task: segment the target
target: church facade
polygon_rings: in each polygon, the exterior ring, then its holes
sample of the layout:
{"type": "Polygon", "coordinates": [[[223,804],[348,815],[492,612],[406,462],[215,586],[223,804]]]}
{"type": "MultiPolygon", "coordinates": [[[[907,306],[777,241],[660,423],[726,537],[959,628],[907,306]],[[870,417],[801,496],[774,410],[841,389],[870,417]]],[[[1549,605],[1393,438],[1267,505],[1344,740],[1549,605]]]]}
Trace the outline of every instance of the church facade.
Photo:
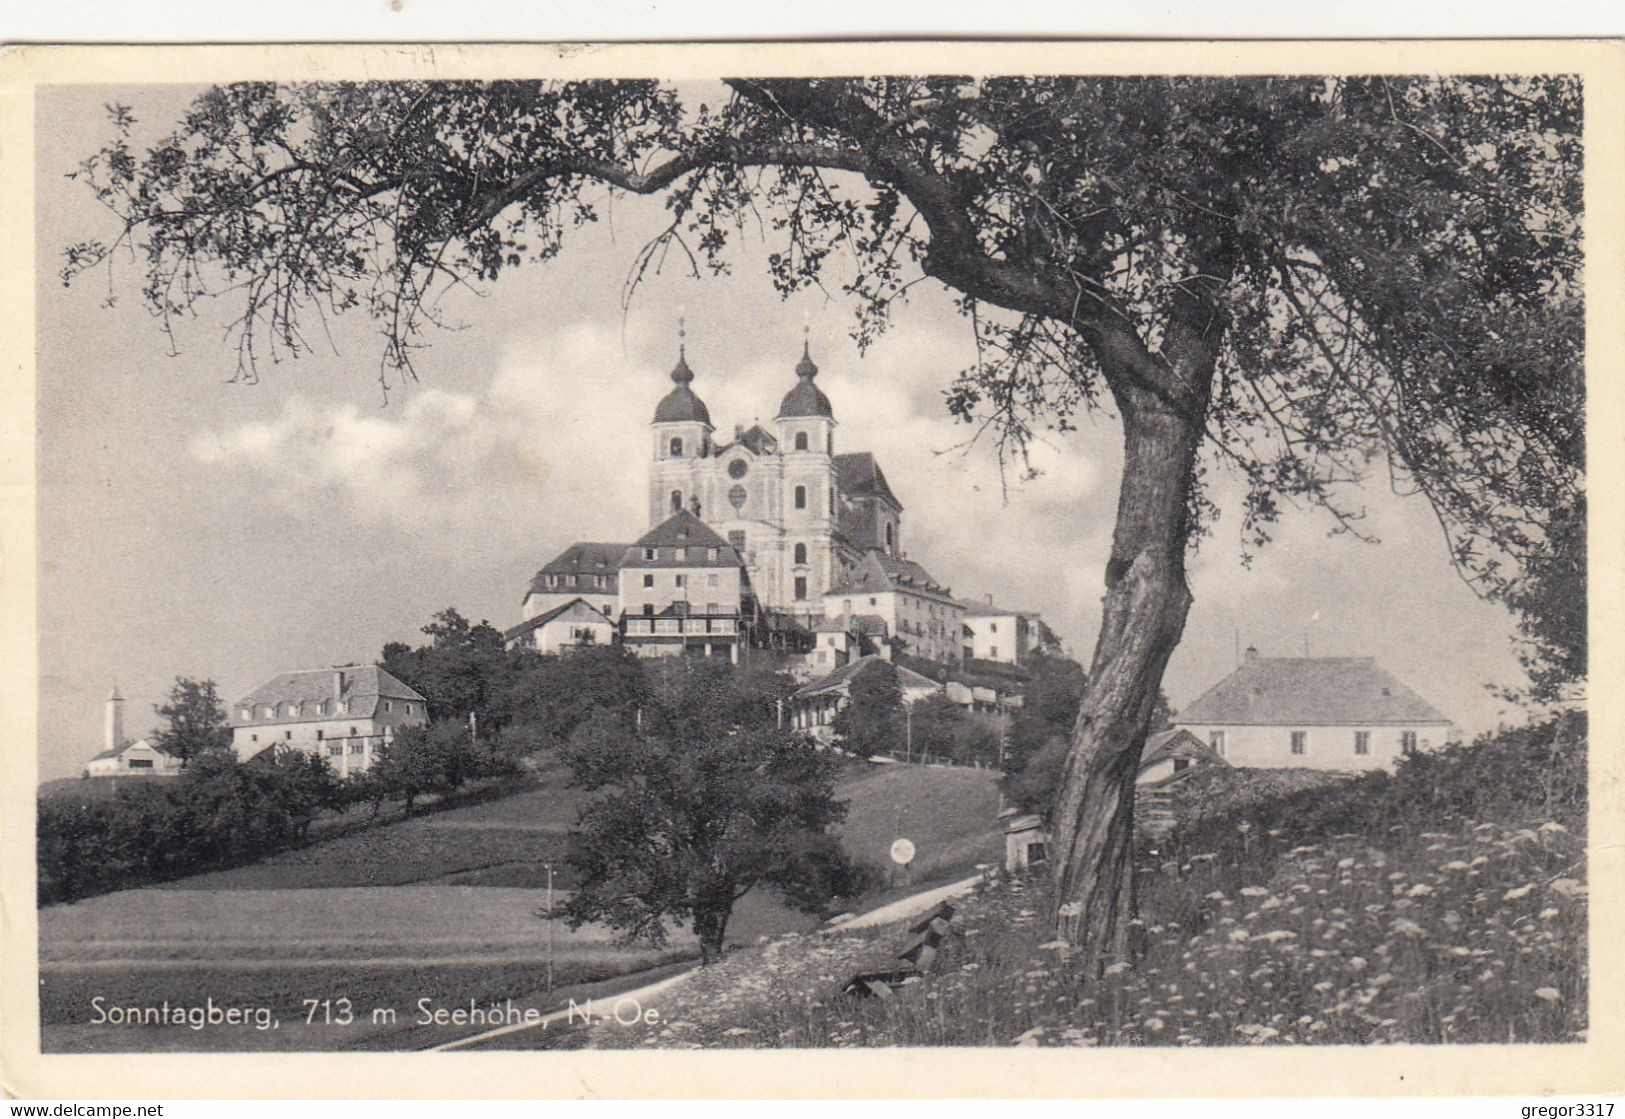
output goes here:
{"type": "Polygon", "coordinates": [[[900,550],[902,507],[870,453],[844,453],[837,447],[838,425],[830,400],[816,384],[818,370],[805,346],[794,384],[781,400],[770,431],[760,425],[735,427],[731,440],[719,441],[707,407],[691,386],[695,378],[683,352],[671,376],[675,386],[660,400],[653,417],[648,508],[651,527],[679,512],[692,512],[740,553],[759,606],[809,625],[824,615],[824,596],[859,570],[870,550],[896,556],[900,550]]]}

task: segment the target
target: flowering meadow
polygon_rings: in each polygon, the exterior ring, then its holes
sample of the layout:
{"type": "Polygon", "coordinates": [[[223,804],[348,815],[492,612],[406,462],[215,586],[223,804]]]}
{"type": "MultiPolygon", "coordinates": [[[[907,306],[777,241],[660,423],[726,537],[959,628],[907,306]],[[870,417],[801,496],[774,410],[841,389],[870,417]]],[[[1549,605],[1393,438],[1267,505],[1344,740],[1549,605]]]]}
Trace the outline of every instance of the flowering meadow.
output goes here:
{"type": "MultiPolygon", "coordinates": [[[[778,940],[737,954],[671,992],[658,1024],[598,1029],[592,1044],[606,1046],[874,1046],[878,1045],[1175,1046],[1579,1041],[1587,1029],[1584,724],[1573,720],[1542,733],[1514,732],[1384,776],[1248,799],[1235,788],[1269,777],[1235,770],[1222,775],[1241,811],[1208,813],[1140,856],[1139,888],[1144,957],[1111,964],[1100,978],[1082,975],[1051,930],[1046,881],[997,879],[959,902],[950,937],[929,975],[909,982],[888,999],[844,996],[842,986],[855,971],[883,966],[907,936],[903,928],[778,940]],[[1487,774],[1520,780],[1474,793],[1487,774]],[[1307,794],[1315,809],[1291,812],[1291,802],[1307,794]]],[[[1212,782],[1192,795],[1212,797],[1212,782]]]]}

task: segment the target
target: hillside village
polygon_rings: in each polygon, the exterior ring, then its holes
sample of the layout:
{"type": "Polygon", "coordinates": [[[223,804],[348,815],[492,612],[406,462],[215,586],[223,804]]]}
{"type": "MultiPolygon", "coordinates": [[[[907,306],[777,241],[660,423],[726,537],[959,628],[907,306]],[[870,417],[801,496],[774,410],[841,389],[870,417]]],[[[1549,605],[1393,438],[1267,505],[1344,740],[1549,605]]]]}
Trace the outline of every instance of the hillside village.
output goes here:
{"type": "MultiPolygon", "coordinates": [[[[629,542],[576,541],[543,564],[520,597],[522,620],[503,632],[506,645],[550,656],[615,645],[643,658],[698,656],[783,671],[797,681],[785,722],[825,743],[833,740],[835,717],[849,699],[852,681],[884,662],[895,675],[906,706],[937,694],[1000,729],[1020,707],[1034,656],[1059,655],[1059,642],[1039,612],[956,595],[903,547],[903,507],[872,452],[837,450],[837,417],[806,345],[770,429],[738,426],[723,443],[698,392],[684,342],[650,424],[647,531],[629,542]]],[[[1249,646],[1244,661],[1171,719],[1186,751],[1174,758],[1162,738],[1147,745],[1141,781],[1166,781],[1195,763],[1340,771],[1390,769],[1399,757],[1457,739],[1451,721],[1370,658],[1272,658],[1249,646]]],[[[289,748],[320,756],[342,777],[368,770],[398,729],[428,723],[427,698],[377,664],[283,671],[229,706],[231,748],[241,761],[289,748]]],[[[182,767],[153,738],[124,736],[124,700],[116,690],[107,699],[103,749],[86,763],[86,776],[175,776],[182,767]]]]}
{"type": "MultiPolygon", "coordinates": [[[[837,417],[806,345],[772,427],[736,425],[731,439],[719,440],[683,344],[649,424],[648,529],[631,542],[575,542],[542,565],[520,597],[521,620],[502,634],[507,645],[552,657],[591,647],[619,646],[641,657],[695,656],[772,667],[799,682],[784,714],[788,724],[828,744],[854,680],[883,661],[894,672],[906,705],[937,694],[999,728],[1020,708],[1033,658],[1060,652],[1060,643],[1037,611],[958,596],[904,548],[903,505],[872,452],[837,450],[837,417]]],[[[1199,763],[1346,771],[1390,768],[1399,757],[1458,738],[1446,717],[1368,657],[1266,657],[1250,646],[1244,662],[1175,716],[1170,727],[1204,749],[1173,758],[1159,741],[1148,745],[1141,780],[1163,781],[1199,763]]],[[[365,772],[399,729],[428,722],[427,698],[377,664],[282,672],[230,705],[231,746],[240,761],[289,748],[323,757],[340,777],[365,772]]],[[[174,776],[182,767],[150,737],[132,740],[124,735],[123,701],[116,691],[107,698],[104,741],[85,769],[87,777],[174,776]]]]}

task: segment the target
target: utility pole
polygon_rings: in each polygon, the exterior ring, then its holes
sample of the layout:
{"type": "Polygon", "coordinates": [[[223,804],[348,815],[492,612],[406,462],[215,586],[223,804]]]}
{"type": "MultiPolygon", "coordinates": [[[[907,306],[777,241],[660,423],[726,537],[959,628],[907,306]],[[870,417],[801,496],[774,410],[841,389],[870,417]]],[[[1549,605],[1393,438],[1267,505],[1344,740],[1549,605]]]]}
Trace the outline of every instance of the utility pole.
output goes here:
{"type": "Polygon", "coordinates": [[[546,989],[550,993],[554,986],[555,926],[553,876],[553,864],[545,864],[547,875],[547,970],[546,989]]]}

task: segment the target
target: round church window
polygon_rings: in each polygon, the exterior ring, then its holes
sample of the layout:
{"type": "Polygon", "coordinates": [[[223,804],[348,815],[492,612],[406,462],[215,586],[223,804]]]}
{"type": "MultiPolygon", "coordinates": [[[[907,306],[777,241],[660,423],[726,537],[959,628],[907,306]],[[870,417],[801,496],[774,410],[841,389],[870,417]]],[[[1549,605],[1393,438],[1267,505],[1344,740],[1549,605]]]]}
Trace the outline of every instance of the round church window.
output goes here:
{"type": "Polygon", "coordinates": [[[736,458],[728,465],[728,474],[734,479],[742,479],[746,474],[748,470],[748,464],[743,458],[736,458]]]}
{"type": "Polygon", "coordinates": [[[741,510],[747,499],[747,491],[743,486],[735,485],[729,490],[728,497],[730,502],[736,511],[741,510]]]}

